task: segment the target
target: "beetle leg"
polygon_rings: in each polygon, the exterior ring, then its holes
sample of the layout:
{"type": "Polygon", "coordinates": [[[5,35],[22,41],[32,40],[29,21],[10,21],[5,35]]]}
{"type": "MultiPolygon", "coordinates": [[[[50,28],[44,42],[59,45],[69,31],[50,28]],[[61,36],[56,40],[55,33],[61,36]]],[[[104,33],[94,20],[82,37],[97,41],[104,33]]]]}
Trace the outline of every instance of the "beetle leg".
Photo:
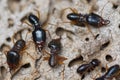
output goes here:
{"type": "Polygon", "coordinates": [[[29,31],[26,33],[25,40],[26,42],[27,36],[28,34],[32,32],[33,31],[29,31]]]}
{"type": "Polygon", "coordinates": [[[60,72],[62,76],[62,80],[64,80],[64,77],[65,65],[63,65],[63,70],[60,72]]]}
{"type": "Polygon", "coordinates": [[[100,75],[98,72],[93,78],[93,75],[89,77],[93,80],[96,80],[97,76],[101,76],[100,75]]]}
{"type": "Polygon", "coordinates": [[[92,35],[95,39],[95,36],[91,30],[89,26],[90,25],[85,24],[88,30],[92,35]]]}
{"type": "Polygon", "coordinates": [[[74,13],[78,13],[78,12],[75,8],[71,8],[69,7],[62,10],[62,12],[63,14],[65,10],[69,9],[74,13]]]}
{"type": "Polygon", "coordinates": [[[43,48],[42,52],[47,54],[50,55],[50,53],[44,49],[43,48]]]}
{"type": "Polygon", "coordinates": [[[44,31],[48,32],[50,39],[52,39],[50,32],[47,30],[44,31]]]}
{"type": "Polygon", "coordinates": [[[28,55],[34,60],[36,59],[26,51],[23,51],[28,55]]]}
{"type": "Polygon", "coordinates": [[[26,20],[25,20],[21,23],[24,23],[31,27],[33,26],[26,20]]]}
{"type": "Polygon", "coordinates": [[[40,20],[40,13],[37,9],[33,9],[37,12],[37,16],[40,20]]]}
{"type": "Polygon", "coordinates": [[[14,39],[16,34],[17,34],[17,32],[15,33],[14,34],[11,38],[11,39],[13,43],[14,45],[15,43],[14,39]]]}

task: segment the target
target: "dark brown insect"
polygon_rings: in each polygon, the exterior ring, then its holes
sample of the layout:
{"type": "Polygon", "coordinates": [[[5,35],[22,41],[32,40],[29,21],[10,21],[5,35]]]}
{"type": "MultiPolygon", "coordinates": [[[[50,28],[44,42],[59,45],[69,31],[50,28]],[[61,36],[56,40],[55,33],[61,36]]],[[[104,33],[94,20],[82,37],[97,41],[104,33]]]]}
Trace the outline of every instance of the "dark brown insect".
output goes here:
{"type": "Polygon", "coordinates": [[[25,47],[26,42],[23,40],[22,39],[18,40],[14,45],[13,48],[9,51],[8,51],[6,56],[7,58],[7,62],[9,66],[10,69],[13,70],[11,69],[16,69],[18,66],[20,62],[20,57],[21,59],[20,53],[25,47]]]}
{"type": "Polygon", "coordinates": [[[63,10],[69,9],[73,11],[73,13],[69,13],[67,16],[67,19],[71,21],[70,23],[75,25],[82,26],[83,26],[83,25],[87,27],[90,32],[91,32],[94,37],[95,37],[90,28],[89,25],[94,26],[92,27],[98,28],[109,24],[111,22],[108,20],[106,20],[102,18],[102,17],[97,14],[93,13],[93,12],[88,14],[84,14],[78,13],[76,9],[68,8],[67,8],[63,10]]]}
{"type": "Polygon", "coordinates": [[[82,65],[78,67],[77,72],[78,74],[82,75],[82,79],[83,77],[87,71],[88,73],[89,71],[94,69],[95,68],[100,65],[101,62],[97,59],[93,59],[89,64],[82,64],[82,65]]]}
{"type": "Polygon", "coordinates": [[[110,21],[108,20],[103,19],[102,17],[94,13],[87,14],[75,13],[69,13],[67,16],[67,18],[76,24],[87,24],[97,28],[100,27],[101,27],[110,23],[110,21]]]}
{"type": "Polygon", "coordinates": [[[53,39],[53,40],[49,42],[48,46],[50,49],[50,53],[48,53],[49,55],[49,57],[45,57],[45,60],[48,60],[48,65],[49,63],[50,67],[54,67],[58,65],[59,63],[59,65],[63,64],[63,61],[67,59],[67,58],[60,56],[59,55],[61,51],[61,44],[60,39],[62,38],[57,38],[59,39],[53,39]]]}
{"type": "Polygon", "coordinates": [[[32,14],[31,13],[28,17],[29,22],[33,25],[35,29],[34,30],[32,33],[33,39],[33,40],[38,48],[39,52],[40,50],[40,53],[43,48],[45,44],[46,40],[46,34],[45,30],[41,28],[41,23],[39,22],[39,18],[36,18],[38,17],[32,14]]]}
{"type": "Polygon", "coordinates": [[[116,65],[111,66],[105,74],[100,77],[95,79],[96,80],[111,80],[116,77],[120,75],[120,66],[116,64],[116,65]]]}
{"type": "MultiPolygon", "coordinates": [[[[39,51],[40,51],[40,53],[43,48],[46,42],[46,31],[48,31],[42,28],[42,24],[41,24],[39,19],[40,17],[40,13],[36,10],[38,13],[38,17],[35,15],[31,13],[29,14],[28,19],[29,23],[25,22],[27,24],[33,27],[34,27],[34,29],[32,33],[33,40],[36,45],[37,46],[39,51]],[[28,24],[30,23],[33,25],[28,24]]],[[[50,35],[50,33],[48,34],[50,35]]],[[[50,37],[51,37],[52,36],[50,36],[50,37]]]]}

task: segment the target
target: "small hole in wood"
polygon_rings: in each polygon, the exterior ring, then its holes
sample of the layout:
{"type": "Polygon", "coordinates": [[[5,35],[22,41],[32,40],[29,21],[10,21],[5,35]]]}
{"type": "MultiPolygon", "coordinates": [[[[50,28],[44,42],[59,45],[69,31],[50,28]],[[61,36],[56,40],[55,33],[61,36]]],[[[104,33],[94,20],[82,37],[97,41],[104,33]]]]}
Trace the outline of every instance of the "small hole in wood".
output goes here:
{"type": "Polygon", "coordinates": [[[4,66],[1,66],[0,69],[1,75],[3,79],[6,77],[7,71],[4,66]]]}
{"type": "Polygon", "coordinates": [[[64,29],[60,27],[59,26],[56,30],[56,34],[60,36],[63,35],[64,31],[64,29]]]}
{"type": "Polygon", "coordinates": [[[12,40],[10,39],[12,38],[8,37],[7,36],[6,41],[10,42],[12,40]]]}
{"type": "Polygon", "coordinates": [[[119,8],[117,7],[119,6],[115,4],[114,3],[112,8],[115,9],[119,8]]]}
{"type": "Polygon", "coordinates": [[[82,75],[81,80],[83,80],[85,77],[85,75],[82,75]]]}
{"type": "Polygon", "coordinates": [[[89,38],[85,38],[85,41],[89,41],[89,38]]]}
{"type": "Polygon", "coordinates": [[[107,41],[107,42],[101,45],[100,50],[104,50],[110,43],[110,41],[107,41]]]}
{"type": "Polygon", "coordinates": [[[105,57],[107,61],[111,62],[112,60],[113,62],[113,59],[111,55],[106,55],[106,57],[105,57]]]}
{"type": "Polygon", "coordinates": [[[120,30],[120,23],[118,27],[119,27],[120,30]]]}
{"type": "Polygon", "coordinates": [[[69,62],[68,67],[72,67],[72,66],[80,61],[83,61],[83,55],[82,57],[81,55],[73,59],[69,62]]]}
{"type": "Polygon", "coordinates": [[[85,0],[89,3],[92,1],[90,0],[85,0]]]}
{"type": "Polygon", "coordinates": [[[23,64],[22,68],[29,68],[30,67],[30,63],[28,63],[24,65],[23,64]]]}
{"type": "Polygon", "coordinates": [[[0,47],[0,50],[1,52],[6,45],[4,42],[0,47]]]}
{"type": "Polygon", "coordinates": [[[101,70],[102,73],[106,72],[106,68],[104,67],[102,67],[101,70]]]}

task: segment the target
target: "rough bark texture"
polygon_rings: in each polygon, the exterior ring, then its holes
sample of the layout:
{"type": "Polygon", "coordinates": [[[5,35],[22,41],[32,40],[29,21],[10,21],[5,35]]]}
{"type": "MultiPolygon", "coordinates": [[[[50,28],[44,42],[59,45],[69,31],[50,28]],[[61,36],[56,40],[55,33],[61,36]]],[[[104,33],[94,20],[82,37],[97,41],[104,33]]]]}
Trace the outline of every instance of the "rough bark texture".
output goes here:
{"type": "MultiPolygon", "coordinates": [[[[100,60],[101,61],[101,65],[91,72],[85,75],[85,76],[84,80],[92,80],[97,77],[105,73],[103,72],[105,71],[101,72],[103,66],[105,69],[107,64],[108,68],[109,67],[115,64],[119,64],[120,58],[120,25],[120,0],[0,0],[0,29],[1,27],[0,34],[0,46],[1,44],[0,51],[1,49],[0,56],[0,80],[81,80],[81,76],[80,75],[76,73],[77,68],[82,64],[85,63],[89,63],[92,59],[96,58],[100,60]],[[33,42],[31,33],[28,34],[26,39],[26,35],[29,29],[31,30],[32,32],[33,28],[22,22],[26,17],[31,12],[37,15],[37,12],[33,9],[37,9],[40,13],[40,21],[44,26],[42,27],[50,32],[52,39],[54,39],[59,38],[59,34],[61,36],[62,50],[60,55],[65,57],[68,59],[66,60],[65,60],[63,65],[58,66],[54,68],[52,68],[48,65],[48,61],[43,60],[43,58],[42,54],[44,54],[37,51],[33,42]],[[72,11],[69,9],[63,10],[70,7],[76,9],[79,13],[86,14],[90,14],[88,13],[93,12],[97,14],[102,16],[105,20],[106,19],[110,20],[110,24],[107,25],[100,28],[95,28],[91,26],[90,27],[91,30],[94,35],[100,34],[99,35],[96,40],[94,38],[90,32],[88,31],[87,27],[76,26],[72,24],[64,22],[71,22],[66,18],[67,14],[71,12],[72,11]],[[14,44],[13,42],[13,38],[12,37],[15,33],[14,40],[15,41],[21,38],[22,38],[26,41],[27,45],[26,44],[26,49],[20,53],[21,55],[21,59],[19,67],[10,73],[9,66],[7,65],[6,58],[6,52],[10,50],[14,44]],[[79,56],[83,56],[83,60],[80,60],[71,64],[71,67],[68,67],[69,62],[79,56]],[[109,40],[109,44],[107,47],[100,49],[102,45],[108,42],[109,40]],[[25,68],[21,66],[26,65],[25,68]],[[55,31],[58,30],[58,32],[55,31]]],[[[47,32],[47,42],[45,46],[45,48],[49,53],[49,47],[48,49],[47,45],[51,40],[49,35],[47,32]]]]}

